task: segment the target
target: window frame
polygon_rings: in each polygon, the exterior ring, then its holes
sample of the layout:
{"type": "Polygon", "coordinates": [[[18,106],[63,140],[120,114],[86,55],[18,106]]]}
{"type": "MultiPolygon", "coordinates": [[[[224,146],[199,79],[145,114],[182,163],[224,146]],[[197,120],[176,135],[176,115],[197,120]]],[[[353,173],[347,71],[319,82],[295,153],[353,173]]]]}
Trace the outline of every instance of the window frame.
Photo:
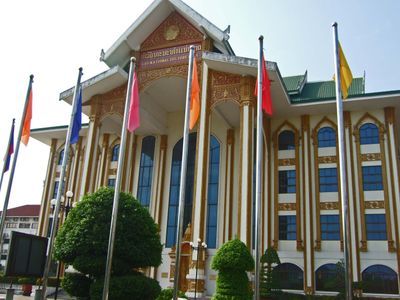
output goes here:
{"type": "Polygon", "coordinates": [[[317,133],[318,144],[318,148],[325,148],[332,147],[336,147],[336,132],[332,127],[328,126],[324,126],[319,129],[317,133]]]}
{"type": "Polygon", "coordinates": [[[297,240],[297,220],[296,215],[279,215],[278,223],[279,239],[281,241],[290,241],[297,240]],[[283,221],[286,220],[285,222],[283,221]]]}
{"type": "Polygon", "coordinates": [[[297,190],[296,187],[297,182],[296,181],[296,171],[295,169],[293,170],[278,170],[278,193],[281,194],[295,194],[297,190]]]}
{"type": "Polygon", "coordinates": [[[318,170],[319,180],[319,191],[320,193],[325,192],[338,192],[338,175],[337,168],[335,167],[333,168],[319,168],[318,170]]]}

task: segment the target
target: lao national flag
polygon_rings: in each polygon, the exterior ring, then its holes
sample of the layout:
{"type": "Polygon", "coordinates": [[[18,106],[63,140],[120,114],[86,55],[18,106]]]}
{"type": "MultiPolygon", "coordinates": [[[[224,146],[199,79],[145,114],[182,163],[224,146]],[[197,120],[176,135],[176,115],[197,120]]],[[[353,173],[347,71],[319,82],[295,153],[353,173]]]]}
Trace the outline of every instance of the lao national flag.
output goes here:
{"type": "Polygon", "coordinates": [[[5,165],[4,169],[4,173],[8,171],[9,169],[10,162],[11,160],[11,156],[14,152],[14,119],[13,122],[11,129],[10,135],[8,148],[8,152],[7,152],[5,157],[4,158],[5,165]]]}
{"type": "Polygon", "coordinates": [[[71,133],[70,144],[74,144],[78,142],[79,138],[79,134],[81,127],[82,121],[81,123],[82,107],[82,87],[80,87],[77,101],[78,101],[76,108],[76,111],[74,115],[73,124],[71,133]]]}

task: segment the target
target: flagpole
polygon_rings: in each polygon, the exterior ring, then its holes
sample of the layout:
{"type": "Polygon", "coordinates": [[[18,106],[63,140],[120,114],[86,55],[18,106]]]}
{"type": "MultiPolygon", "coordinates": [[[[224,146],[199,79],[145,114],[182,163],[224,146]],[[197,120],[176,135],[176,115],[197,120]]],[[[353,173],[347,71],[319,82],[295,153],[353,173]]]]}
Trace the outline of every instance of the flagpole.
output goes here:
{"type": "Polygon", "coordinates": [[[350,228],[348,212],[348,196],[347,185],[346,162],[344,142],[343,108],[341,91],[340,87],[341,85],[340,68],[337,24],[335,21],[332,25],[333,29],[334,56],[335,70],[335,74],[336,78],[335,83],[337,112],[338,136],[339,156],[340,178],[342,210],[342,221],[344,245],[344,257],[345,279],[345,291],[346,299],[352,299],[352,274],[350,262],[350,245],[349,236],[350,228]]]}
{"type": "MultiPolygon", "coordinates": [[[[5,221],[8,202],[5,201],[3,207],[3,211],[1,215],[0,232],[0,253],[2,253],[3,247],[3,234],[5,221]]],[[[15,119],[13,118],[12,122],[12,126],[11,126],[9,139],[8,144],[6,151],[5,158],[11,160],[11,156],[9,156],[9,152],[11,143],[13,139],[14,129],[15,123],[15,119]]],[[[3,163],[3,168],[0,180],[0,190],[1,190],[4,174],[6,171],[7,164],[7,160],[3,163]]]]}
{"type": "Polygon", "coordinates": [[[61,205],[61,199],[63,188],[64,188],[66,168],[69,156],[71,134],[75,115],[77,110],[77,106],[81,79],[82,73],[82,68],[79,68],[78,78],[75,86],[72,107],[72,111],[68,128],[67,133],[66,139],[64,147],[64,152],[61,170],[60,175],[60,182],[58,186],[57,192],[55,209],[54,210],[50,237],[47,256],[43,278],[43,292],[42,299],[46,299],[46,291],[48,282],[48,278],[52,259],[53,245],[56,234],[58,222],[58,217],[61,205]]]}
{"type": "Polygon", "coordinates": [[[256,171],[255,204],[255,273],[255,280],[254,299],[257,300],[259,299],[259,292],[260,272],[261,232],[261,186],[262,188],[261,179],[261,169],[263,157],[262,148],[263,143],[262,136],[262,120],[263,116],[262,111],[262,94],[263,78],[262,74],[263,52],[263,37],[262,34],[259,38],[259,47],[258,70],[257,78],[258,78],[257,106],[257,118],[256,145],[256,171]]]}
{"type": "Polygon", "coordinates": [[[20,127],[16,144],[16,147],[14,153],[13,161],[11,169],[4,203],[3,208],[3,212],[1,217],[0,232],[0,250],[3,246],[3,236],[5,221],[6,214],[8,207],[9,200],[14,176],[16,164],[18,156],[21,137],[25,118],[29,101],[29,97],[31,90],[34,76],[30,75],[29,83],[27,91],[26,98],[21,119],[20,127]]]}
{"type": "Polygon", "coordinates": [[[185,193],[185,187],[187,167],[188,146],[189,138],[189,127],[190,107],[190,103],[192,87],[192,79],[193,67],[194,51],[195,47],[192,45],[190,46],[189,57],[188,73],[187,86],[186,96],[185,113],[184,128],[183,137],[183,143],[182,158],[180,180],[179,202],[178,211],[178,220],[176,236],[176,256],[175,263],[174,286],[173,299],[176,300],[178,299],[179,284],[179,273],[180,265],[181,245],[183,225],[185,193]]]}
{"type": "Polygon", "coordinates": [[[136,59],[133,57],[131,57],[128,83],[126,96],[124,116],[122,129],[117,168],[116,180],[114,190],[113,208],[112,210],[110,230],[106,266],[104,284],[103,291],[103,295],[102,299],[107,300],[109,297],[109,285],[112,266],[112,262],[117,221],[120,191],[122,174],[124,162],[125,150],[127,134],[127,125],[132,91],[133,75],[135,71],[135,65],[136,59]]]}

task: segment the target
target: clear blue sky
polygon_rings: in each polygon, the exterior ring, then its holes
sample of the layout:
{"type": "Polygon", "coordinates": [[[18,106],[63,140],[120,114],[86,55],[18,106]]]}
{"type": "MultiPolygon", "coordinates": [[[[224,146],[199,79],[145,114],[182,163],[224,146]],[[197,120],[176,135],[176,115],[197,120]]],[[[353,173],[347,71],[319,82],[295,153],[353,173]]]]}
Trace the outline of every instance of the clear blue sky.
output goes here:
{"type": "MultiPolygon", "coordinates": [[[[265,53],[267,60],[276,61],[283,76],[302,74],[308,69],[309,81],[330,80],[333,73],[332,22],[337,21],[339,25],[339,36],[346,56],[354,76],[362,76],[366,70],[366,91],[400,90],[400,17],[400,1],[394,0],[375,1],[371,0],[347,1],[308,0],[304,1],[286,0],[275,1],[187,0],[187,4],[221,29],[231,24],[230,43],[237,56],[257,58],[258,35],[264,35],[265,53]]],[[[0,34],[1,42],[0,53],[2,69],[0,73],[1,100],[0,121],[0,158],[5,151],[11,119],[16,117],[18,129],[29,76],[32,72],[35,76],[33,117],[32,128],[67,124],[70,113],[70,106],[58,101],[59,92],[74,86],[79,66],[84,68],[84,81],[107,68],[99,59],[100,50],[108,48],[144,10],[153,1],[147,0],[80,1],[22,0],[4,2],[0,6],[0,34]]],[[[40,203],[48,156],[48,147],[32,139],[27,147],[21,146],[9,207],[30,203],[40,203]]],[[[0,195],[0,210],[3,206],[8,177],[6,175],[0,195]]]]}

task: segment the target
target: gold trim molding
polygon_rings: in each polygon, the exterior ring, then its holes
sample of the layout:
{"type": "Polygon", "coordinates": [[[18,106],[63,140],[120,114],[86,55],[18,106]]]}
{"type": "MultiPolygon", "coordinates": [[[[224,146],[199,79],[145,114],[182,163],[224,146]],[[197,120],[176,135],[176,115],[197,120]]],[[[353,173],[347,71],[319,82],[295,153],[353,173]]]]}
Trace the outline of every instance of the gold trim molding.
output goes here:
{"type": "Polygon", "coordinates": [[[338,162],[337,157],[338,156],[319,156],[318,158],[318,162],[319,164],[336,163],[338,162]]]}
{"type": "Polygon", "coordinates": [[[296,160],[293,158],[290,158],[286,159],[279,159],[278,164],[280,166],[294,166],[296,164],[296,160]]]}
{"type": "Polygon", "coordinates": [[[319,204],[320,210],[338,210],[339,208],[339,202],[320,202],[320,206],[319,204]]]}
{"type": "Polygon", "coordinates": [[[279,211],[295,211],[296,209],[296,203],[279,203],[278,207],[279,211]]]}
{"type": "Polygon", "coordinates": [[[383,201],[365,201],[365,209],[381,209],[385,208],[385,202],[383,201]]]}

